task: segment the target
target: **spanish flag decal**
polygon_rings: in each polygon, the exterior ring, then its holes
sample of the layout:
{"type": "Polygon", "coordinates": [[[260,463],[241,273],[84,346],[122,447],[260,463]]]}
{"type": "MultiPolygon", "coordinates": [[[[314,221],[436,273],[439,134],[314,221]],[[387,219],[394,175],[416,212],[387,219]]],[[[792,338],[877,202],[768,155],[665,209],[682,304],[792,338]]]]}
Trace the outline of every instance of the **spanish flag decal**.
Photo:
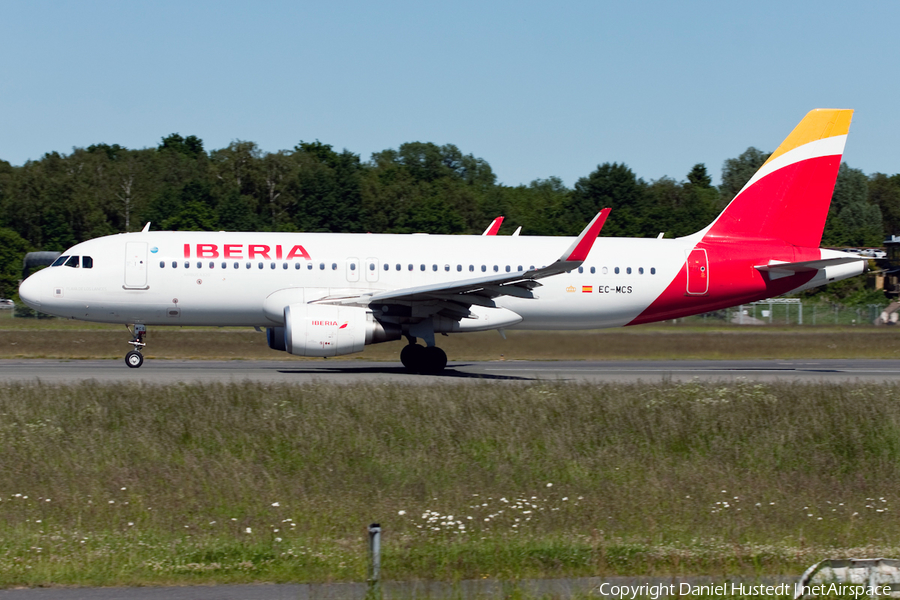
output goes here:
{"type": "Polygon", "coordinates": [[[592,293],[592,286],[582,286],[582,292],[585,293],[592,293]]]}

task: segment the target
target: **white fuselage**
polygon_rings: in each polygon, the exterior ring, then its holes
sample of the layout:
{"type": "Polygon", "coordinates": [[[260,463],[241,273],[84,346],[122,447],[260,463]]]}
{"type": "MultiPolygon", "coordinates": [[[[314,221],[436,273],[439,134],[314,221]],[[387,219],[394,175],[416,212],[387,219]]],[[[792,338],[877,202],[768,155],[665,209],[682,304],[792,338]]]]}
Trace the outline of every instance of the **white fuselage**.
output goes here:
{"type": "MultiPolygon", "coordinates": [[[[114,235],[87,241],[67,250],[65,256],[91,256],[92,268],[55,266],[37,272],[22,284],[19,295],[29,304],[48,314],[91,321],[158,325],[281,326],[279,311],[265,311],[266,298],[283,289],[297,290],[297,298],[308,303],[327,297],[401,289],[539,267],[552,263],[574,240],[568,237],[472,236],[302,233],[147,232],[114,235]]],[[[672,283],[697,240],[693,238],[663,239],[598,238],[582,268],[543,279],[532,299],[503,296],[495,299],[496,305],[514,311],[523,319],[512,327],[524,329],[578,329],[622,326],[632,321],[672,283]]]]}

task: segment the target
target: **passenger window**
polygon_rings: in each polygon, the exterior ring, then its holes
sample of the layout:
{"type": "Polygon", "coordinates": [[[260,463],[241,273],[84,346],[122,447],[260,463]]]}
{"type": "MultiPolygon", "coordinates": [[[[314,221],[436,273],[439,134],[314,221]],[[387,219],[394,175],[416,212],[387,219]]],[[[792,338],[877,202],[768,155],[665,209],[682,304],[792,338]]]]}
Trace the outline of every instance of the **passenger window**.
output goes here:
{"type": "Polygon", "coordinates": [[[521,272],[523,271],[523,269],[522,265],[518,265],[517,268],[518,271],[521,272]]]}
{"type": "Polygon", "coordinates": [[[601,273],[605,275],[608,274],[608,267],[604,266],[601,271],[603,272],[601,273]]]}
{"type": "Polygon", "coordinates": [[[212,261],[210,261],[209,264],[209,268],[212,269],[214,268],[215,263],[212,261]]]}
{"type": "Polygon", "coordinates": [[[270,264],[270,269],[274,270],[276,267],[276,263],[272,262],[270,264]]]}
{"type": "Polygon", "coordinates": [[[64,255],[57,258],[51,265],[53,267],[60,266],[64,264],[69,257],[68,255],[64,255]]]}
{"type": "Polygon", "coordinates": [[[198,261],[197,264],[197,268],[202,268],[202,262],[198,261]]]}
{"type": "Polygon", "coordinates": [[[87,269],[92,268],[93,264],[93,262],[92,257],[88,256],[84,256],[83,258],[82,256],[82,268],[86,268],[87,269]]]}
{"type": "Polygon", "coordinates": [[[450,270],[450,266],[449,264],[445,264],[444,268],[445,272],[449,272],[450,270]]]}
{"type": "Polygon", "coordinates": [[[245,268],[248,269],[250,269],[252,265],[250,262],[246,262],[245,264],[245,268]]]}
{"type": "Polygon", "coordinates": [[[288,268],[288,264],[289,263],[285,262],[283,264],[283,270],[287,270],[288,268]]]}
{"type": "Polygon", "coordinates": [[[259,262],[258,265],[258,269],[262,269],[264,268],[264,264],[263,262],[259,262]]]}
{"type": "Polygon", "coordinates": [[[184,268],[187,269],[190,267],[190,263],[189,261],[185,261],[184,264],[184,268]]]}
{"type": "Polygon", "coordinates": [[[642,275],[644,272],[644,271],[643,267],[639,267],[641,268],[638,268],[638,273],[642,275]]]}
{"type": "Polygon", "coordinates": [[[350,269],[351,271],[355,271],[356,265],[355,263],[351,263],[350,265],[350,269]]]}
{"type": "Polygon", "coordinates": [[[296,263],[294,264],[295,270],[299,270],[301,267],[300,263],[296,263]]]}
{"type": "Polygon", "coordinates": [[[165,267],[165,263],[164,261],[160,261],[160,268],[164,268],[165,267]]]}
{"type": "Polygon", "coordinates": [[[369,266],[369,270],[371,271],[375,271],[375,265],[374,263],[370,263],[369,266]]]}
{"type": "Polygon", "coordinates": [[[313,270],[313,265],[310,261],[310,263],[307,263],[307,269],[309,270],[313,270]]]}
{"type": "Polygon", "coordinates": [[[337,263],[332,263],[331,267],[333,271],[334,270],[337,270],[337,263]]]}
{"type": "Polygon", "coordinates": [[[486,264],[481,266],[481,271],[484,272],[488,271],[487,270],[486,264]]]}
{"type": "Polygon", "coordinates": [[[595,274],[596,270],[595,266],[590,268],[590,273],[593,274],[595,274]]]}
{"type": "Polygon", "coordinates": [[[584,270],[583,267],[578,267],[578,272],[579,274],[583,274],[584,270]]]}
{"type": "Polygon", "coordinates": [[[470,272],[474,272],[475,268],[474,270],[474,265],[469,264],[471,265],[469,265],[469,270],[470,272]]]}
{"type": "Polygon", "coordinates": [[[534,265],[530,265],[529,268],[529,270],[535,270],[535,266],[534,265]]]}
{"type": "Polygon", "coordinates": [[[632,269],[633,268],[629,267],[626,270],[627,275],[632,273],[632,269]]]}
{"type": "Polygon", "coordinates": [[[239,262],[234,262],[233,264],[233,268],[235,269],[239,269],[239,262]]]}
{"type": "Polygon", "coordinates": [[[459,264],[457,266],[457,271],[460,272],[462,271],[462,266],[463,265],[459,264]]]}
{"type": "Polygon", "coordinates": [[[438,265],[434,264],[433,265],[433,271],[435,271],[435,273],[438,269],[438,265]]]}
{"type": "Polygon", "coordinates": [[[619,274],[620,273],[620,269],[621,268],[617,267],[616,266],[614,270],[615,274],[619,274]]]}
{"type": "Polygon", "coordinates": [[[177,268],[177,263],[178,265],[177,261],[172,261],[172,268],[177,268]]]}
{"type": "Polygon", "coordinates": [[[656,270],[655,268],[651,268],[650,270],[650,274],[652,275],[656,274],[656,270]]]}
{"type": "Polygon", "coordinates": [[[409,264],[408,266],[408,270],[411,271],[413,271],[414,267],[413,264],[409,264]]]}
{"type": "Polygon", "coordinates": [[[320,270],[325,270],[325,263],[320,263],[320,270]]]}
{"type": "Polygon", "coordinates": [[[79,257],[77,256],[72,256],[66,261],[65,266],[74,268],[78,268],[79,266],[79,257]]]}
{"type": "Polygon", "coordinates": [[[499,270],[499,269],[498,265],[494,265],[493,268],[494,272],[498,272],[499,270]]]}
{"type": "Polygon", "coordinates": [[[511,267],[508,265],[506,265],[505,270],[508,274],[511,271],[511,267]]]}
{"type": "Polygon", "coordinates": [[[426,267],[425,264],[421,264],[420,267],[420,271],[425,271],[426,267]]]}

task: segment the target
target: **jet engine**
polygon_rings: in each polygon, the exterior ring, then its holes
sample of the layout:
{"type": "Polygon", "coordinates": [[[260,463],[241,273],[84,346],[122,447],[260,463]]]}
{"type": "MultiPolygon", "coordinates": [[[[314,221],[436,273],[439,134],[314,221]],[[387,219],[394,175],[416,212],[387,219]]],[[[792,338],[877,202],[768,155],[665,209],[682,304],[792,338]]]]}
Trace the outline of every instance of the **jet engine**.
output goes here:
{"type": "MultiPolygon", "coordinates": [[[[399,339],[401,335],[400,327],[392,324],[382,324],[374,318],[373,313],[365,308],[318,304],[307,304],[297,303],[284,308],[283,349],[294,355],[324,357],[343,355],[362,351],[365,345],[380,342],[399,339]]],[[[267,335],[270,347],[277,349],[278,330],[283,328],[270,328],[267,335]]]]}

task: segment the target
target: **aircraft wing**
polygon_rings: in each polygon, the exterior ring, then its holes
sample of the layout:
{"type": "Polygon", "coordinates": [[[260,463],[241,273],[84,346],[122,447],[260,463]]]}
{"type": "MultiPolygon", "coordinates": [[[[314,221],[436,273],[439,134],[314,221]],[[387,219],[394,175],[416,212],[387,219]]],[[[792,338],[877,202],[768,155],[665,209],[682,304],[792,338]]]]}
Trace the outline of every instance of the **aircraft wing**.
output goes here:
{"type": "MultiPolygon", "coordinates": [[[[605,208],[597,214],[565,252],[552,264],[539,268],[440,283],[343,298],[325,298],[317,302],[364,305],[386,303],[415,304],[432,301],[437,306],[442,301],[455,304],[457,308],[474,305],[494,307],[493,299],[500,296],[512,296],[533,299],[532,289],[540,286],[539,279],[563,273],[579,267],[587,257],[611,209],[605,208]]],[[[440,308],[436,306],[435,312],[440,312],[440,308]]]]}

